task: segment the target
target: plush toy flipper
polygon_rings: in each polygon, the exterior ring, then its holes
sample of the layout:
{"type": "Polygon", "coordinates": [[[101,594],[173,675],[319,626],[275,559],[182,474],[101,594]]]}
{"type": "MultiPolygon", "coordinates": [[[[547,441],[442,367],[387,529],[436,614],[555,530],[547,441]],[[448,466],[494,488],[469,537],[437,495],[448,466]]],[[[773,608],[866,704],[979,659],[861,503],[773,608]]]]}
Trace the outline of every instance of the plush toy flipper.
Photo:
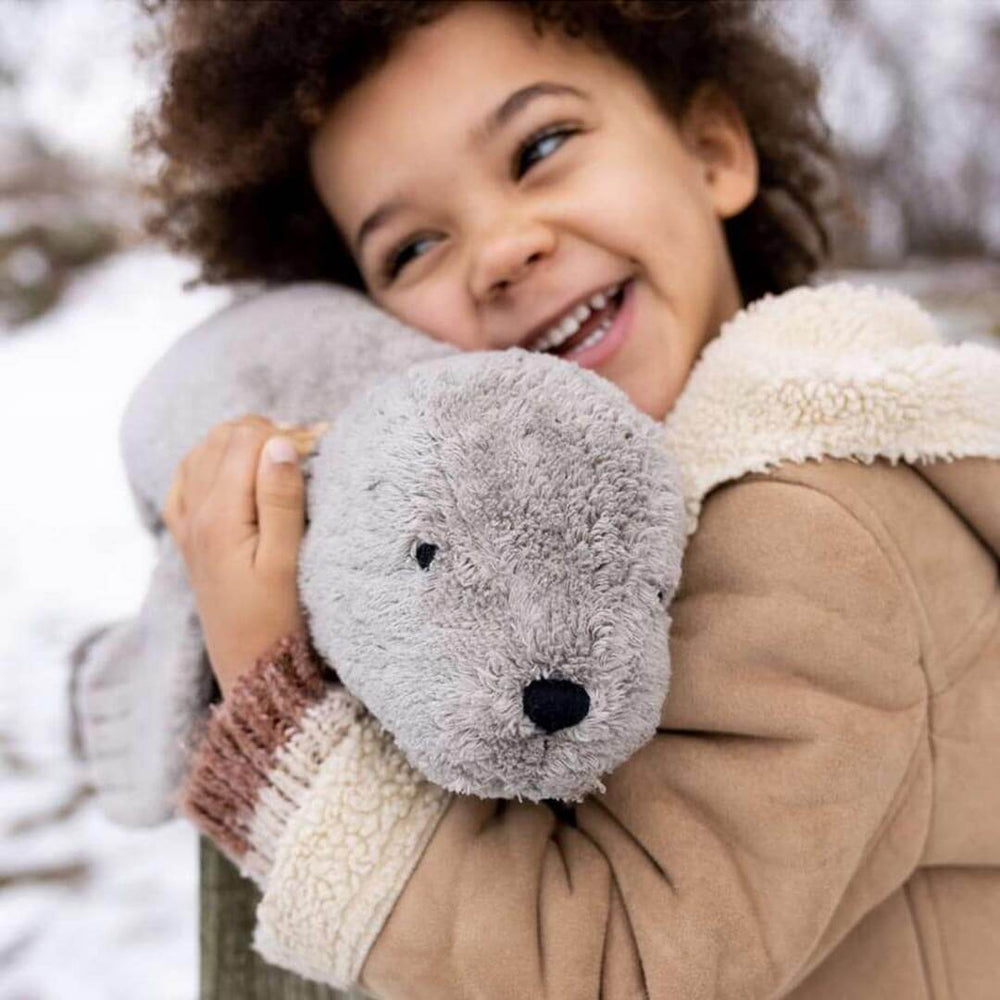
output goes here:
{"type": "Polygon", "coordinates": [[[135,617],[110,627],[87,647],[80,669],[75,702],[82,746],[99,807],[111,820],[126,826],[153,826],[175,816],[175,797],[199,722],[205,718],[212,691],[212,681],[194,601],[185,577],[182,557],[167,532],[160,537],[158,560],[142,607],[135,617]]]}

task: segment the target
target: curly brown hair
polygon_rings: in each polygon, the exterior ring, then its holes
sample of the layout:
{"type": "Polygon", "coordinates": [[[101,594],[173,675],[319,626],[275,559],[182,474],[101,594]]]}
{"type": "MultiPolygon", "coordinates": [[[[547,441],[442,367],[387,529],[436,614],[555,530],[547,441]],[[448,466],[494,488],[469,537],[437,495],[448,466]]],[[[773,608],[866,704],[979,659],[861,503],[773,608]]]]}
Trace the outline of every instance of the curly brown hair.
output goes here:
{"type": "MultiPolygon", "coordinates": [[[[308,142],[324,113],[338,97],[384,61],[404,34],[441,16],[459,0],[295,0],[141,0],[160,28],[168,78],[156,110],[138,121],[137,150],[163,159],[156,181],[148,186],[157,207],[146,228],[176,251],[195,255],[201,262],[200,282],[331,280],[364,289],[364,283],[345,244],[314,189],[308,165],[308,142]]],[[[745,302],[804,283],[829,255],[828,212],[838,204],[831,137],[818,108],[818,74],[783,50],[766,9],[754,0],[590,0],[507,0],[530,15],[537,31],[556,30],[597,43],[637,69],[667,114],[677,120],[700,85],[714,81],[736,101],[759,153],[760,189],[753,203],[725,224],[730,252],[745,302]]]]}

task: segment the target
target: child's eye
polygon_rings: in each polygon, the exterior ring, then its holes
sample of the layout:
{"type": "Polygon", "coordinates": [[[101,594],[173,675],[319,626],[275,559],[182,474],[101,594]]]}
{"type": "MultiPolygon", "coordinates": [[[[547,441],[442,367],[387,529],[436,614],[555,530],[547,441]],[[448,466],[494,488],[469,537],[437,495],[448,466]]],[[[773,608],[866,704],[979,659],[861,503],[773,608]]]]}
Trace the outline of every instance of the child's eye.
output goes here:
{"type": "Polygon", "coordinates": [[[432,242],[434,238],[428,235],[422,235],[412,239],[408,239],[391,251],[385,263],[384,269],[385,277],[389,280],[394,279],[410,261],[425,252],[425,247],[432,242]]]}
{"type": "Polygon", "coordinates": [[[556,151],[566,140],[579,132],[579,128],[563,125],[549,127],[529,137],[519,148],[515,156],[513,167],[515,179],[520,179],[536,163],[546,158],[556,151]]]}

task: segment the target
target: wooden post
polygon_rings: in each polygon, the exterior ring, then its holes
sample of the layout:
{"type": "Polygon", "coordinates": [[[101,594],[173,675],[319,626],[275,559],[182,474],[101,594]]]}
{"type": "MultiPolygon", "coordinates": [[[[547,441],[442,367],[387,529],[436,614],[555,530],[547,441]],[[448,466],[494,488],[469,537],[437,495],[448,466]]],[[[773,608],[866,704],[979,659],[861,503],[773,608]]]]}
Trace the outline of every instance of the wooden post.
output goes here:
{"type": "Polygon", "coordinates": [[[259,891],[251,881],[243,878],[227,858],[206,837],[200,837],[200,1000],[369,1000],[368,995],[360,991],[342,992],[302,978],[266,963],[251,948],[255,911],[260,899],[259,891]]]}

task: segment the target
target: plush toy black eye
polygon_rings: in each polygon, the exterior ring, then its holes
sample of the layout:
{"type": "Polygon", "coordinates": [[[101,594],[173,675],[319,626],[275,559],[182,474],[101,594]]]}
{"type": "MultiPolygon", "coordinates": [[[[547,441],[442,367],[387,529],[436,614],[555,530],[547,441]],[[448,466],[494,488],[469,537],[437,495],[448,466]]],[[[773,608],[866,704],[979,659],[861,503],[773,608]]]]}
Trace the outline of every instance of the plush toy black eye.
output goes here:
{"type": "Polygon", "coordinates": [[[437,551],[437,546],[431,543],[422,542],[416,545],[414,554],[417,561],[421,568],[426,570],[432,562],[437,551]]]}
{"type": "Polygon", "coordinates": [[[657,591],[657,597],[658,601],[662,602],[664,598],[664,592],[662,589],[657,591]]]}

